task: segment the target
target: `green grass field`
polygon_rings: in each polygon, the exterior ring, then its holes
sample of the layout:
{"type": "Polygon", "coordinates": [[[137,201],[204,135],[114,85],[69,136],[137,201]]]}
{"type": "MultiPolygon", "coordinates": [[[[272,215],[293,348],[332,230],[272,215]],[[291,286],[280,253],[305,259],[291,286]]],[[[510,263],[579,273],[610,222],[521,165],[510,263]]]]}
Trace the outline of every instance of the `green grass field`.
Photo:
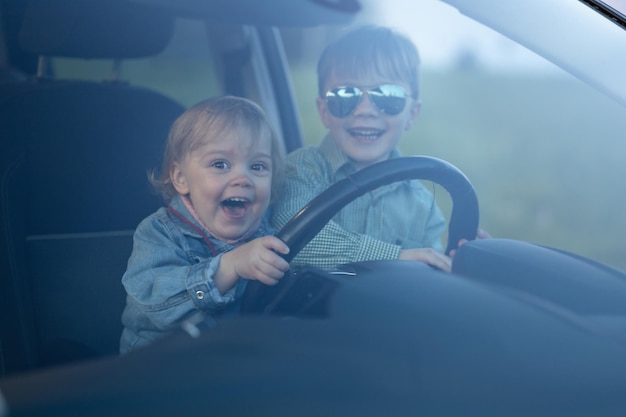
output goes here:
{"type": "MultiPolygon", "coordinates": [[[[401,147],[405,155],[421,154],[439,157],[456,165],[468,176],[477,191],[481,208],[481,226],[495,237],[519,239],[557,247],[599,260],[626,271],[626,252],[621,235],[626,232],[626,218],[623,214],[626,207],[626,109],[575,79],[565,78],[510,75],[488,76],[479,72],[460,72],[424,73],[421,78],[423,107],[418,124],[406,135],[401,147]]],[[[307,143],[317,143],[325,132],[318,119],[314,103],[316,92],[315,76],[310,71],[296,70],[294,83],[298,94],[304,132],[307,143]]],[[[449,212],[449,203],[443,191],[436,193],[445,212],[449,212]]]]}

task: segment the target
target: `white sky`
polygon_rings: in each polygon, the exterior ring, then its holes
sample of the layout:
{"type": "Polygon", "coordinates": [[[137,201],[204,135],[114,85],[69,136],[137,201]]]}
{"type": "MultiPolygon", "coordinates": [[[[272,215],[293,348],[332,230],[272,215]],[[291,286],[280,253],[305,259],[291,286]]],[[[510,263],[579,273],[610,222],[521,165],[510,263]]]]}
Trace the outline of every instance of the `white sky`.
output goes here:
{"type": "MultiPolygon", "coordinates": [[[[402,7],[389,7],[392,2],[385,1],[385,5],[381,7],[381,12],[377,19],[377,23],[398,28],[411,37],[419,48],[424,67],[435,67],[453,65],[461,54],[470,52],[477,58],[480,64],[494,70],[521,71],[552,71],[556,69],[554,65],[492,30],[485,27],[460,14],[453,7],[441,2],[422,2],[414,0],[403,2],[402,7]]],[[[364,0],[364,3],[377,2],[377,0],[364,0]]]]}

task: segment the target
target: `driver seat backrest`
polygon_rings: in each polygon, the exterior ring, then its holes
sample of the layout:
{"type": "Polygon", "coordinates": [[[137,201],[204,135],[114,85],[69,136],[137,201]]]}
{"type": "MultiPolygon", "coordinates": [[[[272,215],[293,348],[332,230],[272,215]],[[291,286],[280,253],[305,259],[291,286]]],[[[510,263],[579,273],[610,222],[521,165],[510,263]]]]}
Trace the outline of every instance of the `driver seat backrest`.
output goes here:
{"type": "MultiPolygon", "coordinates": [[[[160,167],[162,149],[170,126],[185,109],[180,104],[156,92],[119,82],[60,81],[40,79],[0,84],[0,377],[15,373],[91,357],[118,353],[122,325],[120,319],[125,300],[121,279],[132,248],[132,233],[139,222],[162,204],[151,189],[147,177],[147,170],[160,167]]],[[[136,47],[129,37],[125,46],[136,47]]]]}

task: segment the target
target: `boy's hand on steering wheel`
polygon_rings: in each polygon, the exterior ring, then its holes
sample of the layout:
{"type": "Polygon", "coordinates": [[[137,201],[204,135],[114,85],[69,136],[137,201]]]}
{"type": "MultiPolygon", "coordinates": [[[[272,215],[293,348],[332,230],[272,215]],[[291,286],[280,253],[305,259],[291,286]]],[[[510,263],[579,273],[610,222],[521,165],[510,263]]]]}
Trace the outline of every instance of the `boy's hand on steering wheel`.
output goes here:
{"type": "MultiPolygon", "coordinates": [[[[478,229],[476,237],[476,239],[491,239],[492,237],[488,232],[482,229],[478,229]]],[[[458,244],[458,248],[459,248],[463,245],[469,240],[466,239],[461,239],[458,244]]],[[[454,249],[450,251],[450,255],[451,259],[455,255],[456,249],[454,249]]]]}

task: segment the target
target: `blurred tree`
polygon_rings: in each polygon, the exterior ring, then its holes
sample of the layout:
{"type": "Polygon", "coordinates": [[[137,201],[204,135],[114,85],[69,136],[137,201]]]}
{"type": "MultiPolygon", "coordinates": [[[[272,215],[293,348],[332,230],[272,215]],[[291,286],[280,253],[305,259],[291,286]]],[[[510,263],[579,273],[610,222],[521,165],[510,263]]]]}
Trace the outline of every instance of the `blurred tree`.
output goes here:
{"type": "MultiPolygon", "coordinates": [[[[281,29],[281,34],[286,52],[292,65],[297,66],[301,64],[307,65],[316,64],[319,56],[326,45],[347,28],[340,26],[317,26],[317,27],[301,29],[291,28],[285,28],[281,29]]],[[[362,10],[358,15],[350,26],[354,26],[375,21],[382,4],[375,0],[361,0],[362,10]]]]}

